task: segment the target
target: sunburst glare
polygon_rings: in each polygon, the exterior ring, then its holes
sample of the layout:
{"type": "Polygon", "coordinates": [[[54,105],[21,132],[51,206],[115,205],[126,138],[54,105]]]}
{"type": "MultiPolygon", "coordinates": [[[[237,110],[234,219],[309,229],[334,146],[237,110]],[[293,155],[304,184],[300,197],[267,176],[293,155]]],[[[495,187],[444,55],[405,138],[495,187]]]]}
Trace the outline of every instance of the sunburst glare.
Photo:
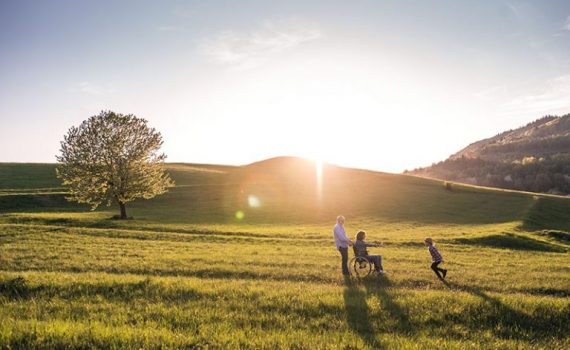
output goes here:
{"type": "Polygon", "coordinates": [[[316,182],[317,198],[320,200],[322,198],[322,194],[323,174],[323,164],[324,164],[322,160],[319,160],[315,161],[316,178],[316,182]]]}

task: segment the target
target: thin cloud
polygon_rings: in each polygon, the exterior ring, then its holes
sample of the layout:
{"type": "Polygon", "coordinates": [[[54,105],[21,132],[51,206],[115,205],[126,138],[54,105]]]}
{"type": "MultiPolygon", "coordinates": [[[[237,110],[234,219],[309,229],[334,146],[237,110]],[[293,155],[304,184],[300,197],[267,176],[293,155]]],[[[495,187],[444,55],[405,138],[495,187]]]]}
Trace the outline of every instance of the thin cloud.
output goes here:
{"type": "Polygon", "coordinates": [[[185,18],[194,18],[196,14],[195,13],[194,11],[188,8],[184,7],[179,7],[174,10],[174,15],[178,17],[185,18]]]}
{"type": "Polygon", "coordinates": [[[493,86],[475,93],[473,95],[479,99],[485,101],[489,101],[504,98],[508,92],[507,86],[503,85],[496,85],[498,86],[493,86]]]}
{"type": "Polygon", "coordinates": [[[570,30],[570,16],[568,16],[565,21],[553,35],[554,38],[565,37],[570,33],[568,33],[570,30]]]}
{"type": "Polygon", "coordinates": [[[570,112],[570,74],[557,77],[548,81],[545,85],[540,88],[536,89],[529,94],[518,96],[502,106],[501,111],[505,114],[509,115],[540,114],[551,114],[566,113],[570,112]]]}
{"type": "Polygon", "coordinates": [[[171,26],[165,25],[167,26],[158,26],[156,29],[161,32],[181,32],[185,30],[186,29],[182,26],[171,26]]]}
{"type": "Polygon", "coordinates": [[[568,16],[563,27],[564,30],[570,31],[570,16],[568,16]]]}
{"type": "Polygon", "coordinates": [[[519,2],[507,4],[507,6],[513,15],[519,22],[524,23],[529,23],[535,21],[538,13],[539,13],[538,9],[534,5],[529,3],[525,3],[518,1],[519,2]]]}
{"type": "Polygon", "coordinates": [[[518,7],[512,4],[507,4],[508,7],[515,17],[519,20],[523,19],[523,15],[521,9],[518,7]]]}
{"type": "Polygon", "coordinates": [[[107,86],[104,86],[98,85],[88,81],[83,81],[78,84],[74,90],[77,91],[87,94],[92,95],[103,95],[112,93],[116,91],[115,87],[111,85],[107,86]]]}
{"type": "Polygon", "coordinates": [[[204,39],[199,48],[200,52],[212,62],[229,66],[231,69],[242,70],[254,68],[263,64],[275,55],[291,49],[303,43],[323,38],[322,32],[316,25],[286,20],[279,21],[266,21],[256,30],[249,32],[224,31],[212,38],[204,39]]]}

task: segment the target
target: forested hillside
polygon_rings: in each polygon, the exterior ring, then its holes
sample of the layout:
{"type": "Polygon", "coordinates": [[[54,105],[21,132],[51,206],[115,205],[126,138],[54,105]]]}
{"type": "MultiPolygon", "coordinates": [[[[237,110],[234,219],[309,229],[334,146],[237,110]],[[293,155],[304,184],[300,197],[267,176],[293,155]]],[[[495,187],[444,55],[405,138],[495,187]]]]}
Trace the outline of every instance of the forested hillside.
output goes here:
{"type": "Polygon", "coordinates": [[[557,194],[570,194],[570,113],[561,117],[547,116],[530,123],[523,127],[507,131],[488,139],[481,140],[470,145],[443,161],[426,168],[415,169],[411,174],[472,184],[527,191],[557,194]]]}

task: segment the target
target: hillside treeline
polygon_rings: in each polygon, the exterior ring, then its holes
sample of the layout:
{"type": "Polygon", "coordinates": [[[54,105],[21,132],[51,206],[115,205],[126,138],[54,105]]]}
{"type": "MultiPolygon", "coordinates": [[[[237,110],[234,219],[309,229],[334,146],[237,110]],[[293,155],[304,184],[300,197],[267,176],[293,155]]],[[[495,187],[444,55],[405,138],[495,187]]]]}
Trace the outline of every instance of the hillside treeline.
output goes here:
{"type": "Polygon", "coordinates": [[[570,149],[570,135],[566,135],[562,136],[557,136],[534,139],[522,139],[504,144],[499,144],[499,143],[487,145],[481,149],[481,155],[488,158],[495,158],[499,157],[504,158],[510,156],[515,159],[522,156],[530,154],[537,156],[568,152],[570,149]]]}
{"type": "Polygon", "coordinates": [[[559,194],[570,194],[570,113],[560,117],[554,116],[546,116],[529,123],[522,127],[512,130],[508,130],[493,137],[475,142],[450,157],[446,160],[425,168],[417,169],[411,172],[417,175],[478,185],[526,191],[559,194]]]}
{"type": "Polygon", "coordinates": [[[462,157],[454,159],[450,159],[434,164],[428,168],[415,169],[413,173],[417,175],[477,185],[526,191],[559,194],[570,194],[570,154],[558,154],[553,156],[540,157],[528,156],[517,160],[506,162],[499,162],[484,160],[480,158],[474,158],[462,157]]]}

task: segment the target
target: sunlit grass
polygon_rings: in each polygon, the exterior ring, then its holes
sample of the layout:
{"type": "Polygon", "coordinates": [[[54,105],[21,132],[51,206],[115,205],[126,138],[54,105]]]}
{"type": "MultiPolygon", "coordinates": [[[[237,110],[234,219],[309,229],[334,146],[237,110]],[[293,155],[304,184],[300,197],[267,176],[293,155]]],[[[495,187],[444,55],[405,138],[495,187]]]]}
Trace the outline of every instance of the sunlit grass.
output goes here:
{"type": "MultiPolygon", "coordinates": [[[[286,210],[314,197],[304,195],[315,188],[295,187],[286,179],[281,179],[276,189],[248,179],[248,174],[232,177],[219,186],[220,177],[235,170],[193,165],[190,172],[177,174],[178,188],[154,201],[135,203],[130,209],[134,219],[123,221],[109,219],[116,213],[108,208],[90,212],[42,194],[30,201],[24,197],[14,196],[0,201],[0,252],[0,348],[133,348],[369,349],[396,348],[473,349],[565,349],[570,347],[570,243],[566,241],[568,222],[567,202],[518,194],[469,188],[447,191],[441,183],[417,179],[357,173],[342,178],[344,187],[331,198],[330,172],[328,186],[324,169],[325,206],[313,205],[290,211],[286,210]],[[347,231],[352,237],[358,229],[365,229],[369,240],[384,241],[385,248],[370,248],[383,256],[386,276],[346,281],[340,275],[339,256],[332,241],[332,224],[339,207],[329,199],[354,194],[347,201],[347,231]],[[450,271],[446,283],[440,282],[429,268],[430,256],[422,242],[426,236],[434,237],[450,271]],[[268,201],[266,195],[279,192],[281,187],[296,195],[268,201]],[[250,206],[249,195],[258,197],[257,206],[250,206]],[[245,211],[242,220],[235,219],[236,209],[245,211]],[[245,189],[243,197],[233,189],[245,189]]],[[[177,172],[189,170],[183,165],[176,165],[177,172]]]]}
{"type": "MultiPolygon", "coordinates": [[[[217,230],[194,231],[184,226],[153,229],[156,223],[138,227],[138,222],[131,220],[132,227],[113,228],[31,223],[6,223],[1,225],[0,276],[2,332],[3,342],[17,347],[62,345],[75,347],[90,346],[149,347],[166,344],[173,347],[192,346],[236,347],[369,348],[434,344],[444,348],[487,347],[517,348],[541,346],[562,348],[568,344],[567,336],[570,305],[570,267],[567,253],[530,250],[517,250],[452,243],[454,238],[475,238],[483,232],[500,232],[516,225],[483,226],[462,228],[440,226],[414,228],[392,224],[384,235],[386,248],[378,250],[385,258],[386,277],[347,284],[340,278],[337,253],[331,246],[329,233],[316,231],[319,226],[310,226],[284,234],[285,226],[269,230],[234,230],[236,226],[216,225],[217,230]],[[446,238],[440,245],[450,271],[447,285],[440,283],[429,269],[429,258],[420,240],[427,233],[436,231],[446,238]]],[[[65,214],[30,214],[33,219],[44,218],[65,219],[65,214]]],[[[95,223],[100,213],[66,215],[86,218],[95,223]]]]}

